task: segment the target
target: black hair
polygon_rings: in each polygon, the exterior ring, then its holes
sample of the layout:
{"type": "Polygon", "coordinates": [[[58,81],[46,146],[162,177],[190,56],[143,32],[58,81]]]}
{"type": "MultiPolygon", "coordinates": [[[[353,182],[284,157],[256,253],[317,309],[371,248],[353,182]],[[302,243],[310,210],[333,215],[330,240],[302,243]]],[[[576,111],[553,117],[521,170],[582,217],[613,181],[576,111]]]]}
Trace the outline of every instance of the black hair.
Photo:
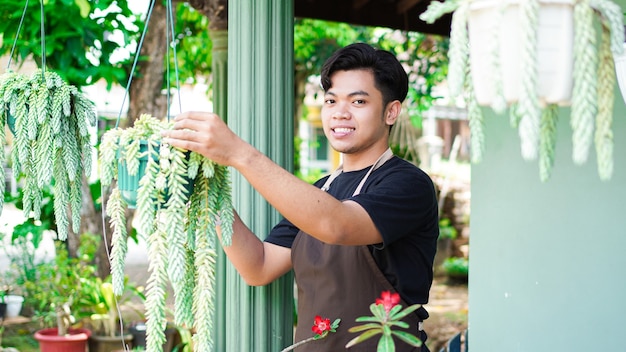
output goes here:
{"type": "Polygon", "coordinates": [[[403,102],[406,97],[408,90],[408,76],[401,64],[393,54],[388,51],[377,49],[365,43],[355,43],[347,46],[336,51],[324,64],[321,71],[321,85],[325,92],[329,90],[331,86],[331,76],[335,71],[364,69],[369,70],[373,73],[376,87],[381,91],[383,98],[383,105],[385,106],[390,102],[396,100],[403,102]]]}

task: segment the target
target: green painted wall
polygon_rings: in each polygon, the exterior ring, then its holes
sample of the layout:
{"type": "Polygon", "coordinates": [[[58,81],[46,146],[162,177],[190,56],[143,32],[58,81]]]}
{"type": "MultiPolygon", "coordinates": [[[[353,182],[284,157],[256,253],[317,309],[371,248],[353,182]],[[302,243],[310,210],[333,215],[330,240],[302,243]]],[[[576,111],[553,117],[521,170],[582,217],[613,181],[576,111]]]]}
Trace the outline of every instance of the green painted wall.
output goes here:
{"type": "Polygon", "coordinates": [[[545,183],[539,182],[538,162],[526,162],[521,158],[518,134],[508,123],[508,117],[495,115],[486,109],[486,152],[483,162],[472,166],[472,192],[469,297],[469,338],[472,351],[534,351],[626,351],[626,343],[623,338],[626,313],[626,224],[626,108],[616,84],[616,103],[614,115],[615,166],[612,181],[601,182],[596,170],[594,149],[586,165],[574,165],[571,158],[571,129],[569,125],[569,109],[560,109],[559,131],[555,165],[551,179],[545,183]]]}

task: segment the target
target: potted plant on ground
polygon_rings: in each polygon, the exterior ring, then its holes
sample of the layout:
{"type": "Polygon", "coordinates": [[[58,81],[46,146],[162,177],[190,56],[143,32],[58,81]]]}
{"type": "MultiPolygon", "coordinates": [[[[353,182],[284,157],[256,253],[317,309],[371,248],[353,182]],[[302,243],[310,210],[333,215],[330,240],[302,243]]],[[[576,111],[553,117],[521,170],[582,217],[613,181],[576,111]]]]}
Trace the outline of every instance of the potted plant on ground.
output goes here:
{"type": "Polygon", "coordinates": [[[30,286],[28,292],[32,292],[37,305],[34,309],[34,320],[39,322],[44,328],[35,332],[34,338],[39,341],[41,352],[67,352],[71,348],[76,348],[79,352],[84,352],[87,346],[87,341],[92,332],[82,326],[82,314],[87,310],[83,303],[87,294],[84,281],[96,279],[96,267],[93,262],[99,241],[99,237],[91,234],[82,234],[80,238],[80,244],[77,258],[70,258],[64,245],[60,242],[56,242],[56,255],[54,261],[42,263],[37,266],[38,279],[34,281],[29,281],[24,284],[30,286]]]}
{"type": "Polygon", "coordinates": [[[122,307],[124,303],[129,302],[132,298],[136,297],[143,301],[145,298],[142,292],[143,288],[138,288],[128,282],[128,277],[125,277],[125,290],[123,295],[117,296],[114,294],[112,285],[109,276],[106,281],[99,278],[92,280],[86,280],[82,282],[85,288],[86,295],[81,305],[87,307],[87,314],[92,313],[89,317],[90,329],[93,332],[89,338],[89,352],[108,352],[122,348],[122,349],[133,341],[133,336],[123,325],[122,316],[122,307]]]}
{"type": "Polygon", "coordinates": [[[166,326],[165,303],[166,284],[170,282],[175,294],[174,325],[195,329],[194,344],[196,351],[210,351],[212,343],[211,337],[214,295],[216,254],[218,239],[215,229],[220,226],[224,245],[230,245],[233,216],[230,182],[227,168],[216,164],[197,153],[184,151],[161,143],[161,131],[171,128],[172,123],[143,114],[131,128],[108,130],[103,137],[100,148],[101,180],[103,185],[107,186],[117,182],[112,189],[106,208],[113,229],[112,240],[111,265],[113,289],[117,295],[123,291],[123,276],[127,245],[126,221],[125,212],[129,200],[136,203],[135,216],[138,236],[147,243],[150,275],[146,290],[145,310],[147,336],[146,347],[149,351],[159,350],[165,341],[164,330],[166,326]],[[134,190],[123,182],[126,173],[135,177],[136,198],[130,196],[134,190]],[[194,184],[192,190],[188,187],[190,183],[194,184]]]}
{"type": "Polygon", "coordinates": [[[549,179],[553,163],[556,136],[557,106],[571,106],[570,125],[572,129],[573,159],[576,164],[586,163],[591,145],[595,143],[600,179],[605,180],[611,179],[613,168],[613,135],[611,130],[615,79],[613,56],[622,53],[624,38],[623,14],[620,7],[610,0],[575,1],[571,0],[508,0],[504,1],[484,0],[446,0],[432,2],[420,18],[431,23],[446,13],[453,12],[450,39],[450,60],[448,80],[451,95],[458,96],[464,87],[469,91],[468,114],[472,137],[472,160],[477,163],[481,159],[484,143],[480,105],[489,106],[500,114],[509,108],[512,125],[519,130],[522,157],[527,160],[539,159],[540,177],[543,182],[549,179]],[[600,28],[600,44],[596,43],[598,36],[595,28],[600,28]]]}
{"type": "MultiPolygon", "coordinates": [[[[13,174],[22,178],[24,195],[23,199],[25,216],[38,220],[40,216],[44,186],[53,184],[54,206],[58,236],[60,240],[66,239],[70,223],[76,233],[80,225],[80,210],[82,202],[81,190],[82,174],[90,174],[91,162],[91,148],[89,126],[94,126],[96,121],[95,105],[75,87],[68,84],[57,74],[49,70],[38,70],[29,76],[17,72],[9,71],[0,76],[0,145],[4,145],[6,140],[4,125],[8,125],[14,135],[11,155],[13,174]]],[[[4,193],[5,182],[0,182],[0,193],[4,193]]],[[[0,164],[4,164],[4,153],[0,153],[0,164]]],[[[0,167],[0,179],[4,179],[4,169],[0,167]]],[[[3,202],[0,197],[0,213],[2,209],[3,202]]]]}

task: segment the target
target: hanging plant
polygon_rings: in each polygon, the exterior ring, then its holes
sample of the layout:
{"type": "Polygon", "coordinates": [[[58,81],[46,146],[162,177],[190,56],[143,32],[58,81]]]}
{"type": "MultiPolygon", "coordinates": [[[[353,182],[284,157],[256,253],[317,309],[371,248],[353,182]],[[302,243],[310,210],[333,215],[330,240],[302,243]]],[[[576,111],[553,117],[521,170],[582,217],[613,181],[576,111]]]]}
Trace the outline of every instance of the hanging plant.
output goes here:
{"type": "Polygon", "coordinates": [[[599,175],[602,180],[610,180],[613,170],[613,136],[611,132],[615,77],[613,57],[622,53],[624,38],[623,14],[620,7],[611,0],[512,0],[502,1],[480,0],[447,0],[432,2],[420,18],[430,24],[446,13],[453,12],[450,36],[450,60],[448,80],[451,96],[458,96],[465,86],[468,92],[468,117],[472,132],[472,161],[481,161],[483,149],[483,120],[478,106],[489,106],[497,113],[503,113],[508,107],[512,126],[518,129],[522,156],[525,160],[539,159],[540,179],[545,182],[549,179],[554,161],[557,118],[557,107],[571,105],[570,125],[572,129],[573,160],[578,166],[586,162],[591,145],[595,142],[599,175]],[[600,27],[601,35],[597,34],[596,27],[600,27]],[[599,36],[600,44],[595,45],[599,36]]]}
{"type": "Polygon", "coordinates": [[[133,127],[125,129],[115,128],[104,133],[100,149],[101,177],[102,185],[109,186],[117,179],[117,184],[113,187],[106,209],[113,229],[112,240],[111,267],[114,290],[117,295],[123,292],[124,267],[127,248],[127,240],[125,212],[128,204],[119,187],[121,171],[139,177],[136,201],[136,219],[138,236],[147,242],[150,276],[146,289],[147,351],[159,351],[165,340],[164,332],[166,324],[165,300],[166,286],[170,282],[175,294],[175,324],[195,328],[194,351],[208,351],[212,349],[212,332],[215,295],[215,269],[218,239],[215,227],[220,226],[223,245],[230,245],[234,215],[231,200],[231,186],[227,168],[219,165],[194,152],[187,152],[161,143],[161,131],[172,128],[172,123],[158,120],[144,113],[135,123],[133,127]],[[191,191],[189,183],[194,183],[191,191]]]}
{"type": "MultiPolygon", "coordinates": [[[[23,213],[36,220],[40,219],[44,185],[53,184],[54,210],[57,227],[57,233],[60,240],[66,240],[71,220],[72,230],[78,233],[80,225],[80,211],[82,203],[81,189],[82,175],[89,175],[91,168],[91,148],[89,126],[95,125],[96,119],[95,106],[76,87],[69,85],[57,74],[51,71],[38,70],[29,76],[9,70],[0,77],[0,145],[5,145],[6,138],[4,125],[8,124],[11,131],[14,135],[11,156],[13,175],[21,175],[23,182],[23,213]]],[[[5,154],[0,152],[0,164],[4,164],[5,154]]],[[[5,182],[0,182],[0,192],[4,194],[5,182]]],[[[0,179],[4,180],[4,168],[0,168],[0,179]]],[[[3,204],[0,196],[0,214],[3,204]]]]}

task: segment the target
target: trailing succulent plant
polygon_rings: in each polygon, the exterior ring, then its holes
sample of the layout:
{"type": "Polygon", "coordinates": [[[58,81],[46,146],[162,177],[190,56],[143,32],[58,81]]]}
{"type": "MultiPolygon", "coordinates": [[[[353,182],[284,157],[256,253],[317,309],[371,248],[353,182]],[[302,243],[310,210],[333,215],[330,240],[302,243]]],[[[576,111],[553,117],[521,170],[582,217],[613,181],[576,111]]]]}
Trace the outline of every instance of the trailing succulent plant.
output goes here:
{"type": "MultiPolygon", "coordinates": [[[[23,209],[25,215],[40,219],[44,185],[53,185],[54,210],[59,240],[66,240],[71,220],[73,232],[78,232],[80,225],[80,211],[82,203],[81,190],[82,174],[89,175],[91,170],[91,148],[89,126],[94,126],[96,122],[96,112],[94,104],[83,95],[76,87],[69,85],[55,72],[38,70],[29,76],[9,70],[0,76],[0,145],[4,146],[6,141],[4,124],[8,124],[14,136],[11,156],[13,175],[21,175],[23,182],[23,209]],[[71,211],[71,219],[68,215],[68,207],[71,211]]],[[[4,164],[5,158],[4,152],[0,152],[0,165],[4,164]]],[[[4,193],[5,182],[0,182],[0,194],[4,193]]],[[[0,180],[4,179],[4,168],[0,168],[0,180]]],[[[3,206],[3,200],[0,196],[0,214],[3,206]]]]}
{"type": "MultiPolygon", "coordinates": [[[[598,164],[598,174],[602,180],[610,180],[613,170],[613,134],[611,129],[614,97],[615,74],[613,55],[622,54],[624,38],[623,14],[620,6],[609,0],[572,0],[574,33],[575,39],[573,49],[573,82],[570,125],[572,129],[573,161],[579,165],[586,162],[591,145],[595,142],[598,164]],[[596,19],[601,31],[599,47],[597,46],[596,19]]],[[[519,6],[519,27],[523,29],[520,42],[521,72],[521,82],[519,98],[509,109],[511,125],[519,131],[522,155],[525,160],[539,159],[540,178],[543,182],[549,179],[554,161],[554,156],[558,113],[557,104],[540,102],[537,93],[537,75],[536,54],[537,26],[542,0],[509,1],[491,3],[499,8],[495,16],[500,16],[508,6],[519,6]]],[[[472,78],[469,69],[469,40],[467,22],[472,3],[486,2],[481,0],[445,0],[432,2],[420,18],[428,23],[432,23],[446,13],[453,13],[450,38],[448,85],[452,96],[458,96],[465,87],[468,94],[468,117],[472,134],[472,162],[481,161],[484,146],[483,117],[474,96],[472,78]]],[[[501,77],[494,75],[496,94],[490,107],[497,113],[502,113],[508,107],[503,97],[501,77]]],[[[501,67],[498,44],[500,31],[494,28],[489,62],[494,71],[501,67]]]]}
{"type": "Polygon", "coordinates": [[[135,122],[133,127],[125,129],[115,128],[104,133],[100,149],[101,175],[102,185],[109,186],[115,178],[118,184],[113,187],[106,209],[113,229],[111,260],[112,279],[115,293],[120,294],[123,290],[124,268],[127,246],[125,210],[128,206],[127,198],[120,189],[120,170],[133,175],[144,172],[138,183],[135,218],[139,237],[147,242],[150,274],[146,290],[147,351],[160,351],[165,340],[164,330],[166,325],[165,308],[166,284],[171,283],[175,296],[175,324],[195,328],[194,351],[208,351],[212,349],[213,306],[215,299],[215,269],[218,241],[216,227],[220,225],[223,245],[230,245],[234,215],[231,202],[231,188],[228,169],[194,152],[189,152],[161,143],[161,131],[171,128],[172,123],[144,114],[135,122]]]}

